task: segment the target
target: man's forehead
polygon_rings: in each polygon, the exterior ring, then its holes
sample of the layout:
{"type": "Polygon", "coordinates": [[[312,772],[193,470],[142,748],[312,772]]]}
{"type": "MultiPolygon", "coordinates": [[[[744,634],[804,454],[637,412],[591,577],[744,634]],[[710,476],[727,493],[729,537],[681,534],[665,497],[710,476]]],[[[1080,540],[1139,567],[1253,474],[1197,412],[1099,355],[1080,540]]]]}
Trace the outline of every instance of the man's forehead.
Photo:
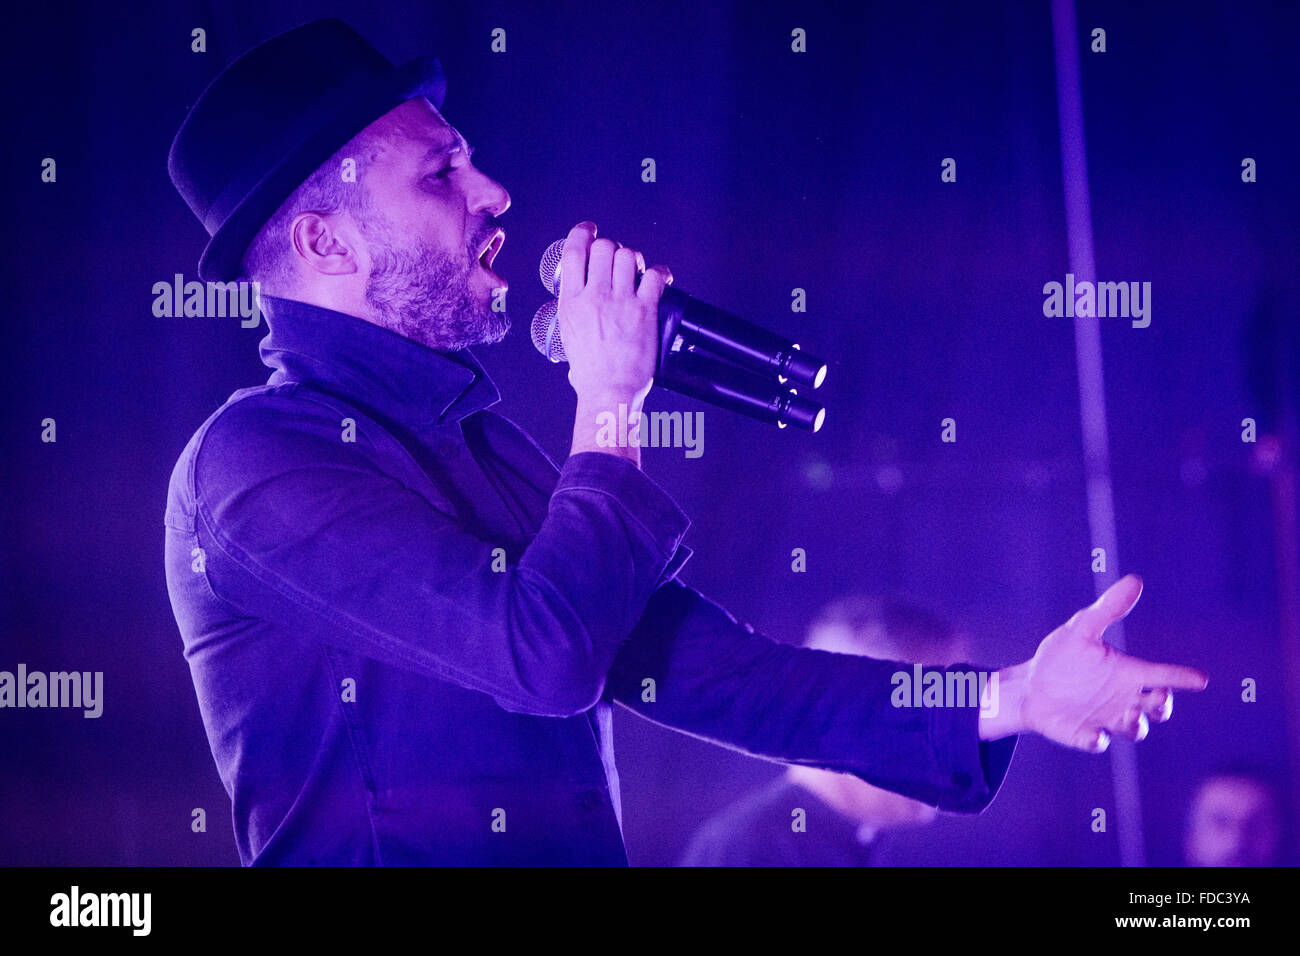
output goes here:
{"type": "Polygon", "coordinates": [[[402,103],[367,127],[367,132],[375,141],[377,155],[393,148],[404,153],[419,153],[422,157],[428,153],[445,152],[464,145],[462,136],[438,111],[427,98],[419,97],[402,103]]]}
{"type": "Polygon", "coordinates": [[[1251,780],[1227,777],[1218,777],[1207,781],[1202,790],[1202,802],[1218,804],[1226,803],[1255,805],[1269,803],[1269,793],[1263,785],[1251,780]]]}

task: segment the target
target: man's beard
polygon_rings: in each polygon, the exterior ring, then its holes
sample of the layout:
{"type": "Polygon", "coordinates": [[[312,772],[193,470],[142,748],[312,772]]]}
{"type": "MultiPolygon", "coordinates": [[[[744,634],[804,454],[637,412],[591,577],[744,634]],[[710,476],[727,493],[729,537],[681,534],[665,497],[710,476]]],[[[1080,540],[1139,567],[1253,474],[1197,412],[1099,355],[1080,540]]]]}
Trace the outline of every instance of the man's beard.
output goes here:
{"type": "Polygon", "coordinates": [[[386,223],[379,225],[372,221],[363,228],[372,251],[372,270],[366,287],[366,299],[379,315],[381,325],[405,337],[431,348],[450,351],[481,344],[500,342],[509,330],[510,320],[504,311],[494,311],[490,305],[475,301],[470,282],[478,263],[469,252],[462,261],[418,238],[407,244],[400,243],[386,223]]]}

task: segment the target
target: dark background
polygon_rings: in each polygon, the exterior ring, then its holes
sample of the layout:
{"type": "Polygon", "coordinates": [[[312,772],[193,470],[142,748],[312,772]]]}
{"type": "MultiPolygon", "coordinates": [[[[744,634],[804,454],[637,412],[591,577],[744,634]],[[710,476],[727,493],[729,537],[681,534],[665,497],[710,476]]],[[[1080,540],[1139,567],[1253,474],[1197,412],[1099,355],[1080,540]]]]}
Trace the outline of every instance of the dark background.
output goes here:
{"type": "MultiPolygon", "coordinates": [[[[192,432],[235,389],[265,380],[256,345],[265,332],[228,319],[155,319],[151,286],[180,272],[192,280],[205,235],[166,178],[166,150],[189,105],[224,64],[259,41],[315,16],[341,15],[397,63],[433,51],[449,74],[445,115],[477,146],[476,163],[510,189],[509,238],[495,268],[509,278],[515,330],[504,344],[479,350],[512,416],[557,459],[566,455],[573,403],[562,368],[546,366],[529,345],[526,324],[545,293],[532,277],[542,248],[584,217],[673,269],[677,287],[802,340],[835,359],[824,391],[829,423],[816,437],[706,411],[704,456],[649,449],[644,465],[693,518],[686,580],[771,636],[796,641],[823,602],[849,591],[903,592],[950,616],[971,634],[979,662],[1012,663],[1092,596],[1072,321],[1042,316],[1042,285],[1067,273],[1051,25],[1048,4],[648,4],[232,3],[49,5],[7,16],[8,211],[4,261],[7,297],[0,668],[104,670],[105,715],[88,721],[77,711],[0,710],[0,864],[237,864],[227,800],[209,753],[162,574],[162,513],[169,470],[192,432]],[[958,182],[940,183],[942,158],[957,158],[958,182]],[[958,442],[939,442],[942,418],[957,419],[958,442]],[[489,52],[492,28],[507,29],[507,53],[489,52]],[[807,29],[808,53],[790,52],[792,28],[807,29]],[[808,313],[791,313],[792,288],[807,289],[808,313]],[[57,159],[57,184],[40,182],[40,161],[57,159]],[[207,29],[207,53],[189,51],[193,27],[207,29]],[[192,808],[207,809],[208,832],[190,832],[192,808]],[[39,441],[43,418],[57,420],[58,443],[39,441]],[[808,572],[791,573],[793,547],[807,549],[808,572]],[[658,182],[640,181],[645,156],[657,159],[658,182]]],[[[1224,759],[1247,757],[1287,771],[1270,486],[1239,437],[1244,416],[1276,424],[1260,371],[1279,351],[1250,345],[1260,323],[1296,328],[1297,5],[1084,3],[1077,8],[1098,278],[1153,282],[1151,327],[1102,319],[1121,567],[1142,573],[1148,589],[1126,627],[1132,653],[1195,664],[1212,675],[1204,694],[1180,696],[1174,721],[1138,748],[1150,861],[1177,863],[1180,820],[1197,776],[1224,759]],[[1107,53],[1087,51],[1092,27],[1107,29],[1107,53]],[[1257,159],[1259,183],[1240,182],[1242,157],[1257,159]],[[1259,681],[1259,702],[1240,702],[1242,678],[1259,681]]],[[[1113,809],[1109,761],[1025,739],[999,798],[980,818],[950,818],[903,838],[914,863],[1116,864],[1116,834],[1090,832],[1092,808],[1113,809]]],[[[671,864],[700,820],[779,768],[619,715],[616,734],[628,847],[634,864],[671,864]]],[[[652,408],[700,408],[656,391],[652,408]]]]}

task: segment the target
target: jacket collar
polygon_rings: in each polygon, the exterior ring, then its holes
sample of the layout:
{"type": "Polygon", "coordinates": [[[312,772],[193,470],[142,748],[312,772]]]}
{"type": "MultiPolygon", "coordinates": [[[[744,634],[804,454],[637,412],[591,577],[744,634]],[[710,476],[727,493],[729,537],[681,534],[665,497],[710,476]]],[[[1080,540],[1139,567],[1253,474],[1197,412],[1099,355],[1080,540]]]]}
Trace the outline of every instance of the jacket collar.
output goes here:
{"type": "Polygon", "coordinates": [[[448,352],[431,349],[366,320],[298,301],[263,295],[259,298],[270,330],[258,347],[263,363],[274,371],[267,384],[302,382],[343,398],[357,400],[410,426],[453,423],[500,400],[498,390],[469,349],[448,352]]]}

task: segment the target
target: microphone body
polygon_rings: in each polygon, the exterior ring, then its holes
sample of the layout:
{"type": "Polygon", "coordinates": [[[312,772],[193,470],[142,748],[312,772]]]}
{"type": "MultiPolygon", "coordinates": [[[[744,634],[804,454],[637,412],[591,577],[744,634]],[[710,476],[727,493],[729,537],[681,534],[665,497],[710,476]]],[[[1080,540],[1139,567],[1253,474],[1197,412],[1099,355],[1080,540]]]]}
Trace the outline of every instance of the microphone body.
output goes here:
{"type": "Polygon", "coordinates": [[[788,380],[797,385],[815,388],[820,386],[826,373],[825,363],[801,351],[798,344],[750,323],[668,285],[660,300],[660,322],[676,319],[678,333],[687,337],[704,349],[728,361],[762,375],[775,377],[781,382],[788,380]]]}

